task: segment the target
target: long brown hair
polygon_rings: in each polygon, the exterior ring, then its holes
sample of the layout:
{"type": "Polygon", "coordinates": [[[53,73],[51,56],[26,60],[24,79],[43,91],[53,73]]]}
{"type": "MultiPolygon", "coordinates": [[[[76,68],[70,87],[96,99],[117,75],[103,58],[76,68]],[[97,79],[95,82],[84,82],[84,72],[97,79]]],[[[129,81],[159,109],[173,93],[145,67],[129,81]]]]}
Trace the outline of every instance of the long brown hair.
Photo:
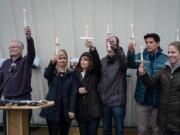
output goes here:
{"type": "Polygon", "coordinates": [[[90,71],[93,67],[93,63],[91,55],[89,52],[84,52],[81,56],[80,58],[77,66],[80,71],[82,71],[81,62],[80,64],[82,57],[84,57],[88,58],[89,66],[87,70],[90,71]]]}

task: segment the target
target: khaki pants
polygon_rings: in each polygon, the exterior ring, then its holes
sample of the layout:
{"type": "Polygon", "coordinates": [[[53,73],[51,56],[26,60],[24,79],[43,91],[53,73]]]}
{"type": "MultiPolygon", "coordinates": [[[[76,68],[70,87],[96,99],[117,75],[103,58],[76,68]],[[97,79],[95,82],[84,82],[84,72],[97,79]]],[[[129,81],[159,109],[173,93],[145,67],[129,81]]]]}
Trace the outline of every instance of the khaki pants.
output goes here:
{"type": "Polygon", "coordinates": [[[154,135],[160,135],[160,131],[157,125],[157,118],[158,110],[157,108],[153,108],[149,106],[140,105],[139,103],[135,104],[138,106],[136,106],[137,112],[137,123],[138,135],[147,135],[150,133],[148,132],[150,127],[152,128],[153,134],[154,135]]]}

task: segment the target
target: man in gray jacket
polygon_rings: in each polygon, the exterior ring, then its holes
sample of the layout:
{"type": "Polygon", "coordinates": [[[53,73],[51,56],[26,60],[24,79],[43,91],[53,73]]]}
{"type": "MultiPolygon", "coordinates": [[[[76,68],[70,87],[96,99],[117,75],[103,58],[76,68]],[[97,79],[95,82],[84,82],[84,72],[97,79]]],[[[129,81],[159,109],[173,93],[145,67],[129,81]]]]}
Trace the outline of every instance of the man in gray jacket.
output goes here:
{"type": "Polygon", "coordinates": [[[107,56],[106,56],[101,60],[102,66],[100,84],[100,88],[101,98],[103,106],[103,127],[104,135],[112,135],[112,117],[114,121],[116,135],[122,135],[124,134],[123,130],[124,126],[125,111],[126,101],[126,79],[127,63],[127,59],[123,50],[119,45],[119,41],[118,37],[114,36],[109,36],[106,40],[107,52],[107,56]]]}

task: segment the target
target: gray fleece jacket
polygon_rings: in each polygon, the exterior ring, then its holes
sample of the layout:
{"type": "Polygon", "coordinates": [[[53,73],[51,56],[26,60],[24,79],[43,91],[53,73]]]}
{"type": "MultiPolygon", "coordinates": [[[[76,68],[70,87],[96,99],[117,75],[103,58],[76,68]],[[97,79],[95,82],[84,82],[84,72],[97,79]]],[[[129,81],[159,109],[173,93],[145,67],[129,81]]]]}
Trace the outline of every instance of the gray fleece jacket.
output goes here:
{"type": "Polygon", "coordinates": [[[126,92],[127,84],[126,79],[127,63],[127,59],[125,54],[122,48],[120,47],[116,48],[118,49],[114,49],[115,55],[111,56],[108,56],[108,55],[101,60],[102,66],[100,84],[100,92],[101,98],[103,105],[112,106],[126,105],[126,92]]]}

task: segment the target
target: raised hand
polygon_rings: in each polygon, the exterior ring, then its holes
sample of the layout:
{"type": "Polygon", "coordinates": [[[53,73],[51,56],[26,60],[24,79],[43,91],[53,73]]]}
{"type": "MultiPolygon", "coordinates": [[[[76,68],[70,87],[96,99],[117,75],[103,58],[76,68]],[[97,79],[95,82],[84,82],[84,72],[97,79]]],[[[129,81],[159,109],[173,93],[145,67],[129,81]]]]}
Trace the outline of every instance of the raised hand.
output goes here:
{"type": "Polygon", "coordinates": [[[133,42],[131,42],[128,46],[128,51],[132,53],[136,52],[135,51],[135,47],[133,46],[135,46],[133,42]]]}
{"type": "Polygon", "coordinates": [[[86,47],[91,49],[92,47],[93,49],[93,45],[92,41],[86,39],[85,41],[85,45],[86,47]]]}
{"type": "Polygon", "coordinates": [[[55,53],[55,56],[54,54],[51,60],[52,64],[56,64],[57,60],[57,56],[58,57],[55,53]]]}
{"type": "Polygon", "coordinates": [[[28,25],[25,29],[24,27],[26,38],[29,39],[31,38],[31,30],[28,25]]]}
{"type": "Polygon", "coordinates": [[[141,63],[138,69],[138,74],[141,76],[145,74],[146,72],[144,65],[144,63],[141,63]]]}

